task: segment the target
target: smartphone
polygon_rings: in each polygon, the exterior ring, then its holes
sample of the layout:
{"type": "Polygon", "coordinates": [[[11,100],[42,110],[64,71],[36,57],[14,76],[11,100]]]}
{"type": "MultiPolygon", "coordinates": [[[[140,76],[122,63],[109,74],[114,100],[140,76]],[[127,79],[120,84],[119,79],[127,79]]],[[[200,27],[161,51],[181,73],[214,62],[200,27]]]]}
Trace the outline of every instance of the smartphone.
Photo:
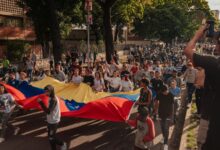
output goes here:
{"type": "Polygon", "coordinates": [[[210,38],[214,37],[215,33],[214,28],[215,22],[212,20],[210,20],[205,23],[209,24],[209,27],[207,31],[206,37],[212,37],[210,38]]]}

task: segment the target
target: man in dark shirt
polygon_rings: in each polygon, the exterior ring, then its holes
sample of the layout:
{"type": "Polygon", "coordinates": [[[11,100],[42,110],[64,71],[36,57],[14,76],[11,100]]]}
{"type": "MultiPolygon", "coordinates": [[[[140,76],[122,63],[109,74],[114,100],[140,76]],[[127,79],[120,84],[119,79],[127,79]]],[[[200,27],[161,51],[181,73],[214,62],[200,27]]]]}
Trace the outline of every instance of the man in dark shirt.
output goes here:
{"type": "Polygon", "coordinates": [[[87,84],[92,87],[94,84],[94,78],[92,74],[92,72],[88,67],[86,70],[86,76],[85,74],[83,82],[87,84]]]}
{"type": "Polygon", "coordinates": [[[158,113],[161,120],[160,122],[161,126],[162,133],[164,138],[164,149],[166,149],[168,150],[168,143],[169,131],[170,121],[172,117],[174,105],[174,97],[168,90],[168,89],[167,85],[163,85],[161,88],[161,93],[157,95],[155,105],[155,111],[156,113],[158,109],[158,113]],[[159,110],[158,108],[159,106],[159,110]]]}
{"type": "Polygon", "coordinates": [[[16,80],[15,73],[14,72],[10,72],[9,74],[9,78],[7,84],[8,84],[16,88],[18,88],[19,84],[19,82],[20,81],[16,80]]]}
{"type": "Polygon", "coordinates": [[[161,88],[163,85],[164,84],[160,77],[160,73],[161,72],[157,71],[155,73],[155,79],[154,77],[151,81],[151,84],[154,91],[155,89],[156,93],[156,94],[160,94],[159,93],[161,90],[161,88]]]}
{"type": "MultiPolygon", "coordinates": [[[[214,98],[206,100],[210,102],[210,108],[211,106],[210,112],[210,116],[209,121],[210,119],[209,129],[207,135],[206,141],[202,148],[202,150],[219,150],[220,148],[219,140],[220,130],[219,131],[220,123],[220,116],[219,118],[220,110],[219,108],[220,104],[220,86],[219,88],[220,82],[220,58],[218,58],[210,56],[202,56],[195,53],[194,53],[193,49],[194,49],[197,42],[197,41],[203,37],[205,32],[203,32],[207,29],[208,25],[202,25],[191,40],[187,45],[184,51],[187,57],[193,62],[195,66],[198,66],[204,68],[205,70],[206,79],[208,79],[210,85],[213,93],[214,98]]],[[[216,38],[217,42],[216,47],[216,51],[220,51],[220,41],[219,36],[216,38]]]]}
{"type": "Polygon", "coordinates": [[[124,63],[122,69],[121,73],[121,77],[126,75],[130,76],[130,72],[128,70],[127,64],[124,63]]]}

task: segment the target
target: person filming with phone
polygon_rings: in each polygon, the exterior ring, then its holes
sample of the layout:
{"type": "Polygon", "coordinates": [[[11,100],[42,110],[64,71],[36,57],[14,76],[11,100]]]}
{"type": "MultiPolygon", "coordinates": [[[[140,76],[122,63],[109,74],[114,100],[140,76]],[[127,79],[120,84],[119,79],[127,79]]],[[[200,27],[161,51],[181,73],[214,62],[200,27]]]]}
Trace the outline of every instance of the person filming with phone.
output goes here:
{"type": "Polygon", "coordinates": [[[201,26],[187,45],[184,51],[184,52],[188,59],[190,59],[194,66],[197,67],[201,67],[205,69],[205,80],[204,87],[205,93],[204,91],[205,94],[208,88],[212,93],[212,97],[214,98],[209,97],[204,99],[204,103],[209,104],[204,111],[209,111],[208,119],[209,121],[207,136],[204,140],[204,145],[203,142],[200,149],[205,150],[220,150],[219,138],[220,132],[219,127],[220,129],[220,116],[219,118],[220,111],[219,106],[220,108],[220,59],[219,57],[203,55],[197,54],[194,50],[197,42],[206,36],[216,42],[215,49],[215,51],[219,53],[220,51],[220,31],[216,32],[214,29],[214,21],[207,21],[206,23],[201,26]]]}

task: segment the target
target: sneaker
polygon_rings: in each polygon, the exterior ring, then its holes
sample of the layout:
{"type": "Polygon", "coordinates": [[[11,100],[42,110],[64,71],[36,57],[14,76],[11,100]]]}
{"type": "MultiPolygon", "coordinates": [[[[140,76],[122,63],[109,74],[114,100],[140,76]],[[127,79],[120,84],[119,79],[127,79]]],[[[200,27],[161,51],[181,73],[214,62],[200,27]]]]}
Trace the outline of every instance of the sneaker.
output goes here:
{"type": "Polygon", "coordinates": [[[164,142],[164,138],[162,138],[160,142],[162,145],[164,142]]]}
{"type": "Polygon", "coordinates": [[[61,150],[67,150],[67,145],[64,141],[64,143],[61,147],[61,150]]]}
{"type": "Polygon", "coordinates": [[[18,134],[20,130],[20,128],[18,126],[14,131],[14,135],[18,135],[18,134]]]}
{"type": "Polygon", "coordinates": [[[5,138],[0,138],[0,143],[4,142],[5,140],[5,138]]]}
{"type": "Polygon", "coordinates": [[[166,144],[164,144],[164,150],[168,150],[168,145],[166,144]]]}

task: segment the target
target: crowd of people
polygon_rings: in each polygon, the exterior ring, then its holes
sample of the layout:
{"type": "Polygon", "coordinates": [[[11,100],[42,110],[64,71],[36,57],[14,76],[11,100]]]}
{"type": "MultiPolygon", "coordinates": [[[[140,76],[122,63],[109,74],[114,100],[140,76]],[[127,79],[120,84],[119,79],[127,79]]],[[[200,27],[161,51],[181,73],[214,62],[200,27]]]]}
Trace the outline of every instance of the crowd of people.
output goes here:
{"type": "MultiPolygon", "coordinates": [[[[201,97],[204,86],[204,69],[200,67],[194,68],[192,64],[183,53],[183,50],[186,44],[180,44],[173,46],[156,45],[138,46],[131,46],[123,53],[127,53],[127,60],[120,60],[118,55],[114,55],[109,63],[103,58],[99,58],[95,56],[95,59],[86,61],[86,57],[76,51],[69,51],[66,55],[65,59],[54,64],[51,60],[49,69],[36,68],[36,55],[34,54],[29,56],[24,60],[22,70],[16,70],[5,57],[4,60],[1,80],[16,88],[18,88],[23,83],[29,84],[30,82],[44,79],[47,76],[53,77],[61,82],[70,82],[78,85],[84,83],[88,85],[96,92],[127,92],[141,88],[140,93],[140,97],[136,103],[140,116],[145,117],[150,116],[156,120],[159,115],[163,139],[164,149],[168,150],[168,145],[169,127],[171,122],[176,123],[181,100],[181,94],[182,88],[186,85],[188,93],[187,98],[189,105],[192,101],[194,91],[196,95],[197,116],[200,117],[201,103],[201,97]]],[[[55,140],[55,135],[57,124],[60,120],[60,115],[55,120],[55,126],[52,126],[49,118],[48,126],[49,132],[48,134],[52,149],[56,149],[56,144],[66,147],[65,143],[56,139],[55,140]]],[[[52,112],[58,113],[57,101],[52,87],[49,86],[45,88],[47,92],[50,91],[51,105],[47,109],[39,99],[42,108],[49,116],[51,111],[52,112]]],[[[15,103],[12,103],[12,98],[6,98],[3,95],[3,89],[0,98],[0,102],[9,103],[10,110],[4,113],[9,113],[13,112],[12,106],[14,107],[15,103]]],[[[198,50],[212,55],[214,47],[207,44],[197,46],[198,50]]],[[[2,117],[2,133],[0,138],[0,142],[4,142],[4,134],[7,126],[8,116],[6,117],[2,117]]],[[[147,147],[142,141],[142,144],[135,142],[136,147],[142,149],[149,148],[149,144],[147,147]]],[[[1,106],[5,106],[5,104],[1,104],[1,106]]]]}

